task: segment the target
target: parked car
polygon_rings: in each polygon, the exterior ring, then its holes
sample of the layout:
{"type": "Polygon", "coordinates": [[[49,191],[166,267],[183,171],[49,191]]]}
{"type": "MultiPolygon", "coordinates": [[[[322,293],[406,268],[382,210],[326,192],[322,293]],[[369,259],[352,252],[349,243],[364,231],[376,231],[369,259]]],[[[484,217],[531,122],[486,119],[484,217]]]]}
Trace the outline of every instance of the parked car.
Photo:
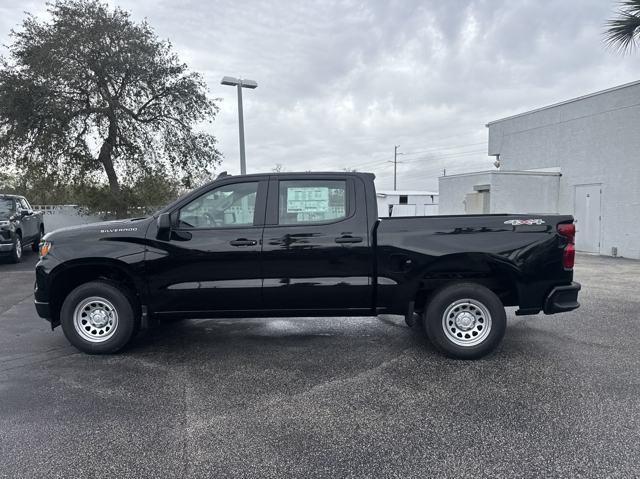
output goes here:
{"type": "Polygon", "coordinates": [[[31,245],[33,251],[37,252],[41,238],[43,237],[45,232],[43,220],[43,216],[41,212],[34,212],[28,201],[22,196],[0,194],[0,255],[9,256],[10,260],[16,263],[21,261],[23,248],[31,245]]]}
{"type": "Polygon", "coordinates": [[[378,218],[373,175],[364,173],[282,173],[225,177],[192,192],[148,218],[109,222],[57,230],[44,238],[36,271],[35,304],[39,315],[51,322],[52,327],[60,325],[71,344],[88,353],[111,353],[122,349],[140,329],[156,319],[182,317],[364,316],[384,313],[404,315],[409,326],[424,327],[434,346],[455,358],[479,358],[494,350],[502,340],[506,326],[505,306],[518,306],[517,315],[551,314],[578,309],[577,295],[581,285],[573,282],[574,232],[573,217],[565,215],[488,215],[378,218]]]}

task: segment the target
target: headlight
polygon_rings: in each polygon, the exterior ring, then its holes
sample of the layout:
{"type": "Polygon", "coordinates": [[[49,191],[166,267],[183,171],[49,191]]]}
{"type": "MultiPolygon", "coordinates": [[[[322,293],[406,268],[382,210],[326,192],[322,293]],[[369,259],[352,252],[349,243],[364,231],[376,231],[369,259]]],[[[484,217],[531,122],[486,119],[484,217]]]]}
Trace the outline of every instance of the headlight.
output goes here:
{"type": "Polygon", "coordinates": [[[50,252],[52,247],[52,243],[49,241],[42,240],[40,243],[39,248],[39,252],[40,258],[44,258],[50,252]]]}

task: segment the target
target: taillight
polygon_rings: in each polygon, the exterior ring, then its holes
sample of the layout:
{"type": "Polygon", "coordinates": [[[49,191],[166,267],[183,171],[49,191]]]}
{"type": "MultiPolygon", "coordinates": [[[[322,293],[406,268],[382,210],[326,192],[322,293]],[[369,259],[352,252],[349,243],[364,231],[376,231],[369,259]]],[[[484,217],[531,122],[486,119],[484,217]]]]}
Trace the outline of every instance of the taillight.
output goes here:
{"type": "Polygon", "coordinates": [[[563,255],[563,264],[564,268],[568,270],[573,269],[575,261],[575,246],[571,243],[565,247],[563,255]]]}
{"type": "Polygon", "coordinates": [[[564,249],[563,254],[563,264],[564,268],[568,270],[573,269],[575,261],[575,224],[571,223],[557,225],[557,230],[559,234],[567,239],[568,243],[564,249]]]}
{"type": "Polygon", "coordinates": [[[560,224],[556,227],[559,234],[567,238],[570,243],[574,243],[575,237],[575,223],[567,223],[565,224],[560,224]]]}

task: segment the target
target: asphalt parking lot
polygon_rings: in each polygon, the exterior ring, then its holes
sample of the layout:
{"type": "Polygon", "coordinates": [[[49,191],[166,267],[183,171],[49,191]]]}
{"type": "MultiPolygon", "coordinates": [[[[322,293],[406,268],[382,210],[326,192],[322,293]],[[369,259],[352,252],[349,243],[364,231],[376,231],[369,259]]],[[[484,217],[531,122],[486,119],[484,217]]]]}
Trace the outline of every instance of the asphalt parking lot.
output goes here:
{"type": "Polygon", "coordinates": [[[505,342],[496,354],[475,363],[445,359],[398,317],[377,318],[197,320],[168,324],[140,336],[124,354],[98,357],[81,354],[68,345],[60,329],[53,332],[36,314],[32,304],[34,253],[27,252],[21,265],[0,264],[0,477],[586,477],[637,477],[640,470],[640,261],[579,256],[576,277],[583,285],[580,310],[563,315],[516,318],[511,310],[505,342]]]}

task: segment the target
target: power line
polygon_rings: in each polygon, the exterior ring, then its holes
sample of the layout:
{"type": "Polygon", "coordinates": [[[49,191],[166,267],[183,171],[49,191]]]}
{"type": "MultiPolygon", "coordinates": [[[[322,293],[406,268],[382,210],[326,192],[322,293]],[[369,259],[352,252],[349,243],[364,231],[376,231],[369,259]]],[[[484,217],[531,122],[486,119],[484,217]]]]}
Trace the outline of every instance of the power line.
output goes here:
{"type": "Polygon", "coordinates": [[[473,150],[475,151],[470,151],[455,153],[440,155],[427,156],[406,160],[406,162],[413,162],[425,160],[430,159],[430,160],[449,159],[453,159],[466,156],[473,155],[477,155],[481,153],[485,152],[485,150],[473,150]]]}
{"type": "Polygon", "coordinates": [[[405,155],[411,155],[425,153],[433,151],[450,150],[457,149],[474,146],[485,145],[488,143],[486,142],[481,142],[479,143],[475,143],[463,145],[459,145],[451,147],[437,147],[429,148],[417,151],[407,152],[406,151],[405,155]]]}
{"type": "MultiPolygon", "coordinates": [[[[448,151],[450,152],[444,154],[446,155],[457,154],[458,152],[451,151],[449,150],[453,150],[460,149],[473,146],[486,145],[488,142],[483,142],[479,143],[475,143],[462,145],[456,145],[448,147],[438,147],[428,148],[421,150],[410,152],[403,152],[403,155],[407,156],[436,151],[448,151]]],[[[389,160],[372,159],[374,160],[368,160],[362,163],[356,163],[349,166],[356,168],[360,168],[366,166],[372,166],[377,163],[389,161],[389,160]]],[[[480,151],[485,151],[483,150],[477,150],[480,151]]]]}
{"type": "Polygon", "coordinates": [[[370,167],[372,167],[378,165],[382,165],[388,163],[389,160],[373,160],[375,161],[370,161],[363,163],[351,164],[350,167],[360,168],[365,166],[370,167]]]}
{"type": "MultiPolygon", "coordinates": [[[[453,159],[455,158],[483,152],[485,150],[454,151],[475,146],[486,145],[486,141],[482,142],[470,143],[459,145],[437,147],[436,146],[408,152],[404,152],[401,154],[408,156],[416,155],[424,153],[439,152],[445,152],[442,154],[425,156],[418,158],[413,158],[405,161],[409,162],[419,161],[427,159],[435,160],[440,159],[453,159]]],[[[348,168],[361,169],[380,169],[387,166],[387,163],[391,164],[393,161],[376,158],[361,162],[348,164],[348,168]]]]}

